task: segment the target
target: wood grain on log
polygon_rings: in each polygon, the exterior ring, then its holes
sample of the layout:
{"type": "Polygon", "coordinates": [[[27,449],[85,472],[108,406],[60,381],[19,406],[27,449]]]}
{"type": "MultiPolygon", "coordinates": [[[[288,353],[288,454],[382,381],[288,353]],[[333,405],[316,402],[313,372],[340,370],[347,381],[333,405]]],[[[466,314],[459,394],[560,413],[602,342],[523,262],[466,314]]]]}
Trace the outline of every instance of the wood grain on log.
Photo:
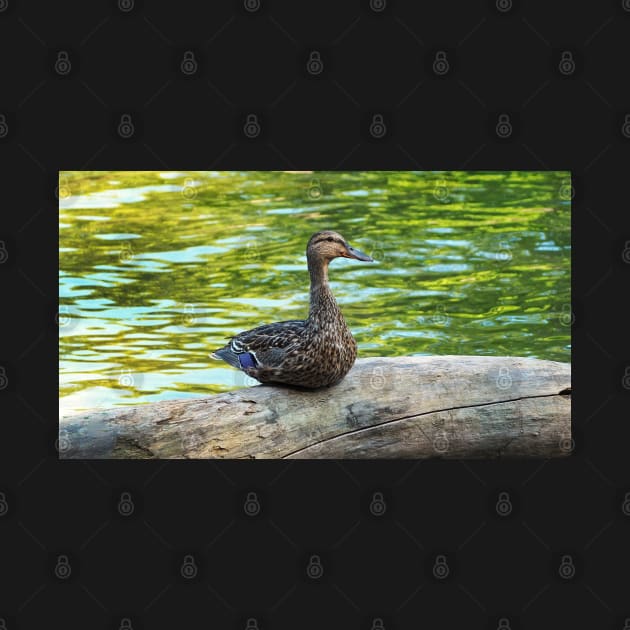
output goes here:
{"type": "Polygon", "coordinates": [[[293,459],[358,458],[434,458],[558,457],[571,451],[570,406],[570,364],[514,357],[423,356],[360,359],[341,383],[327,389],[308,391],[272,385],[262,385],[207,397],[168,401],[84,413],[60,420],[60,457],[64,459],[143,458],[289,458],[293,459]]]}

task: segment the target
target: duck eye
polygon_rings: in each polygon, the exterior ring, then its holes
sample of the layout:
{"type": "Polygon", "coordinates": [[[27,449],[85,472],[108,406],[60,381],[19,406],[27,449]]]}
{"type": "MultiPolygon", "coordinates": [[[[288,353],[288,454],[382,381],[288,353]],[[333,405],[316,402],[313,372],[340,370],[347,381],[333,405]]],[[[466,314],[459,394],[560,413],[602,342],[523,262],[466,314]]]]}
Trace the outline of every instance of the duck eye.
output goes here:
{"type": "Polygon", "coordinates": [[[326,239],[328,242],[332,242],[334,239],[331,237],[329,237],[326,239]]]}

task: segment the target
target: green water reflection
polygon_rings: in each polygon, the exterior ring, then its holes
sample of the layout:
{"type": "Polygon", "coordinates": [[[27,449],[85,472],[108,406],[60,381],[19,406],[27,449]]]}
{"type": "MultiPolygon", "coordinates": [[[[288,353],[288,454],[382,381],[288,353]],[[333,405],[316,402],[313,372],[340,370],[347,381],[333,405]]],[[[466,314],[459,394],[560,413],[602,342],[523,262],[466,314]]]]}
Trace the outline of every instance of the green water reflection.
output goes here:
{"type": "Polygon", "coordinates": [[[379,262],[371,264],[339,259],[330,266],[331,285],[358,343],[360,356],[426,354],[513,355],[570,361],[570,180],[567,172],[65,172],[60,175],[60,413],[220,392],[256,383],[241,373],[209,357],[209,351],[223,344],[225,337],[266,322],[306,317],[308,306],[308,279],[304,250],[309,236],[318,229],[333,228],[379,262]]]}

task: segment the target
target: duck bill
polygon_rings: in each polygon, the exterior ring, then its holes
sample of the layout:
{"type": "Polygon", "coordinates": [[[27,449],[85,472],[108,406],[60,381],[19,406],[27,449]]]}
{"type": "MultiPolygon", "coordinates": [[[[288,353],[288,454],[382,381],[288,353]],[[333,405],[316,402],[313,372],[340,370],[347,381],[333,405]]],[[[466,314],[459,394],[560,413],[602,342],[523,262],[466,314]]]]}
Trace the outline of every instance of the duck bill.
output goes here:
{"type": "Polygon", "coordinates": [[[375,261],[371,257],[357,249],[351,246],[347,246],[347,257],[356,259],[360,261],[371,262],[375,261]]]}

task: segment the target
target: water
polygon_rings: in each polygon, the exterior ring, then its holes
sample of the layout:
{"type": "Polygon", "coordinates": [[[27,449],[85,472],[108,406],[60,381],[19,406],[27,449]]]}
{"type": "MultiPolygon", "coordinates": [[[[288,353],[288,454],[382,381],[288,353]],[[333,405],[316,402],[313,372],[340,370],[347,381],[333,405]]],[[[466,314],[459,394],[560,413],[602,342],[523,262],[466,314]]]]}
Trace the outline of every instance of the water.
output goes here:
{"type": "Polygon", "coordinates": [[[257,383],[208,354],[224,344],[226,337],[260,324],[306,317],[309,308],[305,245],[312,232],[325,228],[338,230],[351,244],[377,259],[373,264],[337,258],[330,266],[331,286],[355,336],[361,357],[433,354],[513,355],[570,361],[570,181],[568,172],[67,172],[60,175],[60,415],[88,409],[218,393],[257,383]]]}

